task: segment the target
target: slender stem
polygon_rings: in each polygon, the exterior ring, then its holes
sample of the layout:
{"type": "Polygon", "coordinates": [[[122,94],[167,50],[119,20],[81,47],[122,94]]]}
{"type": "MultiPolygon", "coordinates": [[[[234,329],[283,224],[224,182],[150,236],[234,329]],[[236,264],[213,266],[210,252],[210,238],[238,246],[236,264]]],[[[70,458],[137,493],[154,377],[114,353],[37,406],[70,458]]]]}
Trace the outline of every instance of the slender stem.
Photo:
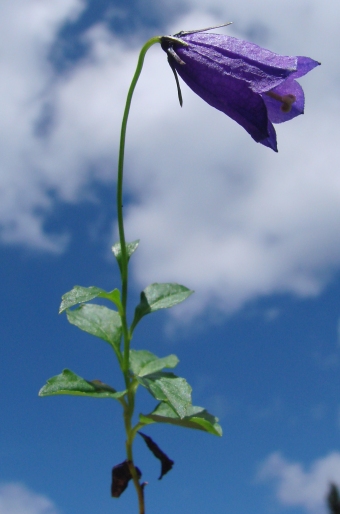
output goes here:
{"type": "Polygon", "coordinates": [[[127,123],[133,94],[143,66],[145,56],[147,51],[153,44],[161,42],[161,37],[157,36],[147,41],[141,49],[135,73],[132,80],[127,96],[126,103],[121,128],[118,165],[117,192],[117,212],[120,247],[120,269],[122,285],[122,311],[121,316],[124,345],[122,368],[126,386],[128,392],[127,397],[127,403],[124,407],[124,420],[127,439],[126,440],[126,447],[127,459],[132,478],[137,492],[139,507],[139,514],[145,514],[144,497],[144,486],[140,484],[138,474],[134,465],[132,449],[133,441],[136,433],[131,426],[132,417],[134,412],[135,386],[129,374],[129,361],[130,343],[132,335],[128,327],[127,320],[128,272],[128,256],[124,230],[123,207],[123,176],[125,144],[127,123]]]}
{"type": "Polygon", "coordinates": [[[128,413],[127,416],[124,416],[125,420],[125,426],[127,435],[126,446],[127,460],[132,478],[137,493],[139,508],[139,514],[145,514],[144,491],[144,485],[140,484],[138,475],[133,459],[133,453],[132,449],[133,441],[135,434],[131,429],[131,417],[128,413]]]}
{"type": "Polygon", "coordinates": [[[120,268],[122,284],[122,300],[123,310],[122,323],[124,342],[124,353],[123,368],[124,374],[127,373],[129,365],[129,345],[131,337],[128,330],[126,317],[126,313],[128,286],[128,258],[125,238],[123,216],[123,179],[124,157],[126,133],[127,124],[133,93],[141,72],[147,50],[154,44],[161,42],[161,37],[154,37],[147,41],[141,49],[135,73],[132,80],[127,96],[125,108],[122,122],[120,139],[118,168],[117,191],[117,211],[119,235],[121,252],[121,259],[120,268]]]}

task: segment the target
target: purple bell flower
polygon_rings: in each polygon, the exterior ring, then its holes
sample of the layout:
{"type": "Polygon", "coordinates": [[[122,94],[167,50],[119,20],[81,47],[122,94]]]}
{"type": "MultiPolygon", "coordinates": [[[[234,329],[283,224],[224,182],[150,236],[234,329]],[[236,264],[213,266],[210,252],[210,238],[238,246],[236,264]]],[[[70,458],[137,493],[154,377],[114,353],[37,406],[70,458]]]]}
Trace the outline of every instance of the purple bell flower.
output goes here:
{"type": "Polygon", "coordinates": [[[223,112],[238,123],[251,135],[254,140],[277,151],[276,133],[273,124],[287,121],[304,113],[304,91],[295,79],[305,75],[321,63],[306,57],[292,57],[279,55],[253,44],[230,36],[199,31],[189,32],[181,32],[173,36],[163,36],[161,42],[163,50],[167,52],[169,63],[175,75],[180,103],[182,106],[182,98],[177,73],[190,88],[210,105],[223,112]]]}

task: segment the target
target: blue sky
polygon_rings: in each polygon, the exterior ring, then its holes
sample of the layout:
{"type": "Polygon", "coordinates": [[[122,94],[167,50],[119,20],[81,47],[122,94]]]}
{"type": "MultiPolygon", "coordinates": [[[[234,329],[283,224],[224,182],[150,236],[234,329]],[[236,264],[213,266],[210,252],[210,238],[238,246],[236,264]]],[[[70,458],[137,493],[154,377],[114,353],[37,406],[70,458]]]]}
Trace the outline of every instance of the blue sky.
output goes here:
{"type": "MultiPolygon", "coordinates": [[[[116,266],[109,249],[117,237],[115,218],[115,175],[119,130],[125,98],[141,45],[152,36],[234,21],[222,32],[254,42],[284,55],[306,55],[322,62],[322,66],[300,80],[306,95],[305,115],[277,127],[279,154],[255,143],[243,129],[221,113],[208,107],[183,84],[184,107],[180,109],[173,77],[165,55],[157,45],[148,52],[145,67],[134,97],[128,130],[125,184],[126,238],[142,240],[132,260],[130,305],[137,303],[139,291],[152,282],[179,282],[195,290],[195,295],[173,310],[146,317],[138,327],[133,341],[136,348],[149,350],[160,356],[175,352],[181,361],[177,371],[193,386],[193,400],[218,416],[224,431],[223,439],[189,430],[152,424],[147,431],[176,463],[172,471],[159,482],[159,466],[142,441],[135,441],[135,457],[146,481],[146,513],[195,512],[270,514],[326,514],[324,499],[330,480],[340,484],[339,315],[340,282],[339,73],[339,8],[334,1],[300,0],[239,0],[232,5],[216,0],[114,0],[42,2],[38,0],[11,0],[0,5],[2,52],[0,165],[1,181],[0,223],[2,339],[1,364],[0,514],[137,513],[134,490],[131,486],[118,501],[110,497],[111,467],[124,459],[124,436],[118,402],[69,397],[38,398],[37,393],[46,380],[66,367],[90,380],[98,378],[120,388],[121,380],[109,346],[68,324],[65,316],[57,316],[61,295],[77,284],[112,289],[119,284],[116,266]]],[[[136,412],[148,412],[154,405],[152,398],[141,392],[136,412]]]]}

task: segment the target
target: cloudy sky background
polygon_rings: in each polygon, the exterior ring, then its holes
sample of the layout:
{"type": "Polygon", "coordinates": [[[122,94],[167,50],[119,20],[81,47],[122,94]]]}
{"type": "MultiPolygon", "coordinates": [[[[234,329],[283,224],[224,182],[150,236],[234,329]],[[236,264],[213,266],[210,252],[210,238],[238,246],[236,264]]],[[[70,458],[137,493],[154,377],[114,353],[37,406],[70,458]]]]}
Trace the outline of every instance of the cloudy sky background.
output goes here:
{"type": "MultiPolygon", "coordinates": [[[[324,513],[324,497],[330,481],[340,482],[340,429],[338,316],[340,252],[339,101],[339,8],[333,0],[256,1],[240,0],[233,4],[212,0],[83,1],[79,0],[13,0],[1,3],[0,164],[0,210],[3,296],[2,407],[5,421],[2,427],[0,513],[41,514],[129,511],[136,506],[132,490],[114,508],[107,494],[111,467],[122,459],[122,428],[112,442],[111,432],[120,412],[98,402],[67,398],[37,399],[36,393],[45,380],[67,366],[83,376],[111,380],[111,355],[84,334],[79,334],[56,314],[60,296],[76,283],[114,288],[119,280],[108,250],[115,239],[115,171],[120,124],[126,95],[141,46],[149,37],[233,21],[233,26],[219,30],[286,55],[308,55],[323,64],[301,80],[306,96],[305,115],[277,127],[279,154],[255,143],[239,125],[206,105],[182,84],[184,107],[179,108],[173,75],[159,46],[151,47],[134,97],[128,129],[125,177],[127,239],[142,239],[132,263],[132,299],[151,281],[176,281],[197,291],[184,305],[144,323],[137,346],[162,354],[176,352],[181,360],[181,372],[194,387],[194,400],[220,416],[225,435],[222,440],[162,427],[150,428],[178,464],[167,481],[147,487],[150,512],[156,512],[162,500],[171,512],[179,505],[193,511],[240,512],[324,513]]],[[[141,447],[140,459],[150,459],[141,447]]],[[[151,482],[146,463],[145,479],[151,482]]]]}

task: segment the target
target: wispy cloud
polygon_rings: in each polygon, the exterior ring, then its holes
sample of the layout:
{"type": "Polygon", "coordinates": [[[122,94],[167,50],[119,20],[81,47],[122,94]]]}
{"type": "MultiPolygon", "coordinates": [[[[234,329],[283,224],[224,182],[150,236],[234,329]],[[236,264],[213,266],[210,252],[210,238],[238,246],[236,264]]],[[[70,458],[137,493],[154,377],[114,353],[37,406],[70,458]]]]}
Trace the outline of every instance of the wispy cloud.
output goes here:
{"type": "Polygon", "coordinates": [[[21,243],[54,251],[60,249],[66,241],[62,236],[48,237],[44,234],[43,227],[46,214],[53,207],[48,193],[54,189],[53,181],[48,178],[49,172],[43,161],[43,157],[47,150],[48,143],[40,140],[36,132],[38,122],[49,106],[49,99],[54,88],[54,75],[48,61],[49,51],[62,24],[78,14],[83,4],[82,0],[63,0],[51,3],[37,1],[14,0],[0,7],[0,29],[3,51],[1,57],[2,78],[0,88],[0,108],[2,113],[0,123],[0,177],[1,181],[0,198],[0,224],[2,241],[10,243],[21,243]]]}
{"type": "Polygon", "coordinates": [[[274,481],[275,493],[277,499],[283,506],[300,507],[312,514],[326,514],[326,498],[329,488],[330,483],[340,484],[340,453],[334,452],[322,458],[316,460],[305,470],[302,464],[297,462],[290,462],[283,457],[280,453],[273,453],[266,459],[260,467],[257,474],[257,480],[265,482],[270,481],[274,481]]]}
{"type": "Polygon", "coordinates": [[[59,514],[53,503],[45,496],[36,493],[30,490],[21,484],[15,483],[0,484],[0,514],[59,514]]]}

